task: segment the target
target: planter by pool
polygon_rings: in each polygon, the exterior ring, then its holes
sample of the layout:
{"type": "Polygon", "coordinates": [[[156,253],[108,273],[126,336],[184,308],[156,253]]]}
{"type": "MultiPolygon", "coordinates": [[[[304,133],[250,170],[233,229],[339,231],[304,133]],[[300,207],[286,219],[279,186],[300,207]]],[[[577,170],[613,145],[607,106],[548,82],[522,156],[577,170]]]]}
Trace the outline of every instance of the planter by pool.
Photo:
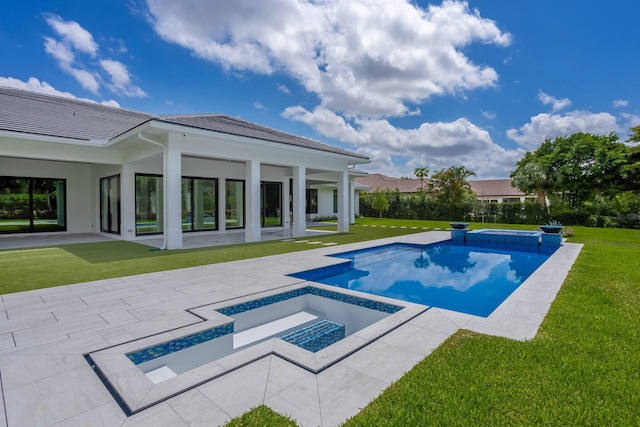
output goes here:
{"type": "Polygon", "coordinates": [[[555,234],[560,233],[563,227],[564,226],[546,225],[542,225],[544,226],[540,226],[540,228],[543,232],[548,233],[553,233],[555,234]]]}

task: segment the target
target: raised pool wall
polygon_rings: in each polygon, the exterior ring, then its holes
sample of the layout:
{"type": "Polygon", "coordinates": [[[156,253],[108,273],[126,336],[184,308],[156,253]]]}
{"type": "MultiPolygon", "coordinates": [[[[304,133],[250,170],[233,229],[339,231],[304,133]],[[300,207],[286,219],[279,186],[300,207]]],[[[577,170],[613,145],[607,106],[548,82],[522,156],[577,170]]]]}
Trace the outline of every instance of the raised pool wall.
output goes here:
{"type": "Polygon", "coordinates": [[[462,229],[451,229],[451,242],[455,244],[467,244],[517,246],[533,249],[545,248],[548,249],[556,249],[562,245],[562,235],[559,233],[547,233],[536,231],[489,229],[472,230],[462,229]]]}

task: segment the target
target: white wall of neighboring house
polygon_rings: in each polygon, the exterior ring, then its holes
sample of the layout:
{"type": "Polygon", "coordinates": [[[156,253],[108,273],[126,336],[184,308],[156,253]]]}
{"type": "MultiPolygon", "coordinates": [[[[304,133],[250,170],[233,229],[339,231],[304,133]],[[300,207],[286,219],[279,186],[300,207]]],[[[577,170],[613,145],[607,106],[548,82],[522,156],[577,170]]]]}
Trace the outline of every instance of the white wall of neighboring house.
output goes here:
{"type": "Polygon", "coordinates": [[[317,216],[324,217],[329,217],[334,216],[338,213],[333,208],[334,203],[333,194],[335,187],[323,186],[315,186],[318,190],[318,212],[317,216]]]}

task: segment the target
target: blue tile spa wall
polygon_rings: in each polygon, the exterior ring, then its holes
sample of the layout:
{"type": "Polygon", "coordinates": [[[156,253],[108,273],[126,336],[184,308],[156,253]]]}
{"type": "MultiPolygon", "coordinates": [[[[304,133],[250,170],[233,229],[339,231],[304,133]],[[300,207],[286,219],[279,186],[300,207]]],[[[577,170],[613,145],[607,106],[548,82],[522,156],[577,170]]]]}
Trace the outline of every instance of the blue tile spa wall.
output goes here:
{"type": "MultiPolygon", "coordinates": [[[[310,294],[391,314],[399,311],[402,307],[359,297],[317,288],[310,286],[302,288],[222,308],[216,311],[229,316],[305,295],[310,294]]],[[[230,323],[214,328],[132,352],[126,355],[135,365],[169,354],[230,334],[234,333],[234,323],[230,323]]],[[[338,336],[339,332],[333,331],[331,336],[338,336]]],[[[326,337],[323,342],[327,342],[330,338],[326,337]]],[[[344,338],[344,327],[342,327],[342,333],[344,338]]]]}
{"type": "Polygon", "coordinates": [[[345,338],[345,326],[329,320],[324,320],[295,331],[281,337],[281,339],[311,352],[316,352],[345,338]]]}
{"type": "Polygon", "coordinates": [[[135,365],[172,353],[215,339],[234,332],[234,326],[232,322],[224,325],[206,330],[201,332],[173,340],[127,354],[127,356],[135,365]]]}

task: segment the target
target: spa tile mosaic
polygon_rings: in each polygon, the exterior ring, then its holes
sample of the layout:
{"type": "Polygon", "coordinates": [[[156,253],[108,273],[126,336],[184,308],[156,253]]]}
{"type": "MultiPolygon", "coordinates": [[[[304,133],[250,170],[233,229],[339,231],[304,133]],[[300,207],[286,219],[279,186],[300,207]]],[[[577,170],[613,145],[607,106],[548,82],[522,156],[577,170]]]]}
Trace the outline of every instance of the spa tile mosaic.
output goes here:
{"type": "Polygon", "coordinates": [[[223,314],[229,316],[279,302],[309,294],[364,307],[391,314],[399,311],[402,307],[359,297],[309,286],[267,297],[258,299],[235,305],[219,309],[218,311],[223,314]]]}
{"type": "Polygon", "coordinates": [[[127,356],[135,365],[178,351],[215,339],[234,332],[234,326],[232,322],[224,325],[193,334],[140,350],[127,354],[127,356]]]}
{"type": "Polygon", "coordinates": [[[466,242],[470,244],[486,244],[512,246],[538,247],[540,243],[540,237],[541,233],[522,234],[520,233],[497,232],[493,233],[483,233],[481,229],[477,232],[468,232],[466,235],[466,242]]]}
{"type": "Polygon", "coordinates": [[[304,349],[315,353],[339,341],[345,337],[345,329],[344,325],[328,320],[322,320],[299,330],[295,331],[281,337],[281,339],[304,349]]]}

